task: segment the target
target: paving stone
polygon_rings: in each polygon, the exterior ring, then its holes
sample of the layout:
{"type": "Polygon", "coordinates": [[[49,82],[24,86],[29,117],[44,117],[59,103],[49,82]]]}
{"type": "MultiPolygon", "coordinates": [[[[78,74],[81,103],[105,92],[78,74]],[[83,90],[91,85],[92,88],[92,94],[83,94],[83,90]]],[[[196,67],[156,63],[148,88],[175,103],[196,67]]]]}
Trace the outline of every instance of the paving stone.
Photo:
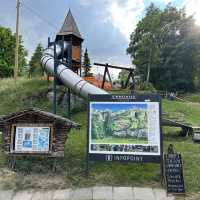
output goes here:
{"type": "Polygon", "coordinates": [[[137,200],[155,200],[155,198],[152,188],[144,188],[134,187],[133,190],[134,194],[134,198],[137,200]]]}
{"type": "Polygon", "coordinates": [[[11,200],[14,194],[14,191],[12,190],[0,190],[0,200],[11,200]]]}
{"type": "Polygon", "coordinates": [[[163,189],[153,189],[154,195],[155,193],[156,200],[175,200],[175,198],[171,195],[167,196],[166,191],[163,189]]]}
{"type": "Polygon", "coordinates": [[[33,191],[29,190],[25,190],[27,191],[21,191],[16,193],[13,198],[12,200],[31,200],[33,193],[33,191]]]}
{"type": "Polygon", "coordinates": [[[58,190],[54,191],[53,198],[53,200],[71,200],[70,197],[70,196],[72,192],[72,190],[70,189],[66,189],[64,190],[58,190]]]}
{"type": "Polygon", "coordinates": [[[133,200],[133,188],[131,187],[113,187],[113,200],[133,200]]]}
{"type": "Polygon", "coordinates": [[[72,191],[72,195],[70,200],[92,200],[92,188],[82,188],[80,189],[79,189],[72,191]]]}
{"type": "Polygon", "coordinates": [[[93,187],[93,200],[112,200],[112,187],[93,187]]]}
{"type": "Polygon", "coordinates": [[[34,192],[31,200],[52,200],[53,198],[53,191],[36,191],[35,194],[34,192]]]}

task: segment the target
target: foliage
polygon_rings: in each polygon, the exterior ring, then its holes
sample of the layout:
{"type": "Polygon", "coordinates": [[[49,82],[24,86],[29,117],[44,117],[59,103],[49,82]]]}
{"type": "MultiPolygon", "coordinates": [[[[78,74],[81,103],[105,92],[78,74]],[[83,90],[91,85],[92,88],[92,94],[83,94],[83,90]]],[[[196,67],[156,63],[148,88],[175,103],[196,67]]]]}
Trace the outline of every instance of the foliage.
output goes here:
{"type": "Polygon", "coordinates": [[[159,9],[152,3],[147,10],[145,17],[137,24],[135,31],[131,34],[129,46],[127,49],[127,53],[131,56],[133,64],[135,64],[137,73],[141,76],[142,81],[150,82],[154,84],[157,89],[168,90],[181,90],[188,91],[194,89],[194,79],[199,80],[199,76],[196,72],[199,70],[200,60],[200,28],[194,24],[194,20],[192,16],[186,17],[185,10],[183,9],[178,10],[178,9],[168,4],[164,10],[159,9]]]}
{"type": "Polygon", "coordinates": [[[44,72],[43,71],[41,64],[41,59],[43,52],[43,48],[41,43],[40,42],[37,46],[29,63],[29,70],[28,75],[29,77],[42,76],[44,72]]]}
{"type": "MultiPolygon", "coordinates": [[[[13,72],[15,60],[15,36],[9,28],[7,28],[0,26],[0,78],[9,77],[13,76],[13,72]]],[[[23,44],[22,38],[20,35],[19,44],[19,75],[23,75],[26,70],[27,64],[26,55],[27,57],[27,52],[24,47],[23,44]]]]}
{"type": "Polygon", "coordinates": [[[86,49],[84,55],[83,67],[84,71],[84,75],[86,76],[90,75],[91,68],[90,57],[89,59],[87,48],[86,49]]]}
{"type": "Polygon", "coordinates": [[[139,88],[145,91],[156,92],[156,90],[153,85],[153,84],[145,82],[141,84],[141,88],[139,88]]]}
{"type": "Polygon", "coordinates": [[[127,70],[121,70],[121,71],[118,76],[118,78],[120,82],[120,83],[124,83],[124,85],[127,80],[128,76],[128,74],[129,74],[127,70]]]}

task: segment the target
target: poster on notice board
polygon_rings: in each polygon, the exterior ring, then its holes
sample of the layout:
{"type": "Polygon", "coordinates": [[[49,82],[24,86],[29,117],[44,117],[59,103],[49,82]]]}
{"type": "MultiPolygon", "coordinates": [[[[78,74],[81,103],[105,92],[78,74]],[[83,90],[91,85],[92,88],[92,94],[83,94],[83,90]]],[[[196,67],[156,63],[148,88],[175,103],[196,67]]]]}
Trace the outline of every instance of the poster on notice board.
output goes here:
{"type": "Polygon", "coordinates": [[[49,150],[49,145],[50,131],[50,127],[16,127],[15,138],[15,152],[48,152],[49,150]]]}

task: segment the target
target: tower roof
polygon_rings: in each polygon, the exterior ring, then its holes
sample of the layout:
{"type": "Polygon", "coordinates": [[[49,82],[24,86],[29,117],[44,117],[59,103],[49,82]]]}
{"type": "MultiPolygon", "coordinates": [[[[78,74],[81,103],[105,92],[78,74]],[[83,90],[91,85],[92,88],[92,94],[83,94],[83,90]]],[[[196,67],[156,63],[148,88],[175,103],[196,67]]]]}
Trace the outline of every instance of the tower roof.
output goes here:
{"type": "Polygon", "coordinates": [[[62,26],[60,32],[56,35],[73,35],[83,40],[82,36],[81,35],[77,25],[73,16],[70,9],[69,10],[69,11],[62,26]]]}

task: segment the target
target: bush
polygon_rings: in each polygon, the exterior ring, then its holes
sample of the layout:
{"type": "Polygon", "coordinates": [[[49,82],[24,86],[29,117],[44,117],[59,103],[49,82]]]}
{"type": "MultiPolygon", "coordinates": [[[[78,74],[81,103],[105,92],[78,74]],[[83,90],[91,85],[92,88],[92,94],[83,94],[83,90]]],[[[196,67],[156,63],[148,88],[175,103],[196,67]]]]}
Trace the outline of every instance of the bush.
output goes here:
{"type": "Polygon", "coordinates": [[[154,84],[150,83],[145,82],[141,84],[141,89],[146,91],[155,92],[156,92],[156,90],[153,85],[154,84]]]}

